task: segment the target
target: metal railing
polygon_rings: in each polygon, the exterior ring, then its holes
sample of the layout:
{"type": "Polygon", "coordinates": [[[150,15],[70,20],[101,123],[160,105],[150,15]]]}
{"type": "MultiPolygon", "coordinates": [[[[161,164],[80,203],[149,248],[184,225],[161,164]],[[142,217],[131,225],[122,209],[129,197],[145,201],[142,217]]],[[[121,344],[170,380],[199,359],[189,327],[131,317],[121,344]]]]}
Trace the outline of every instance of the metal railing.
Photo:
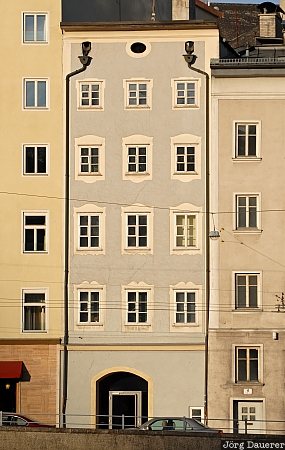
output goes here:
{"type": "MultiPolygon", "coordinates": [[[[141,424],[151,419],[164,419],[164,417],[156,417],[136,416],[121,414],[123,415],[94,415],[77,413],[69,414],[67,412],[66,419],[67,428],[99,429],[106,430],[119,429],[123,430],[136,429],[141,424]]],[[[237,434],[285,434],[285,420],[250,420],[247,418],[243,419],[215,418],[210,417],[208,420],[208,427],[216,430],[220,430],[224,433],[237,434]]],[[[56,425],[59,429],[61,426],[60,419],[60,415],[56,414],[48,414],[40,413],[41,420],[37,422],[38,414],[31,413],[27,414],[22,414],[26,417],[34,417],[34,419],[30,419],[29,423],[42,423],[56,425]]],[[[0,426],[5,424],[3,421],[3,416],[8,414],[0,411],[0,426]]],[[[186,420],[184,427],[180,427],[178,431],[192,431],[186,425],[186,420]]],[[[21,416],[21,413],[9,413],[21,416]]],[[[182,420],[187,417],[181,417],[182,420]]]]}
{"type": "Polygon", "coordinates": [[[280,57],[276,58],[268,57],[264,58],[260,57],[240,57],[242,58],[216,59],[211,59],[211,67],[223,65],[231,65],[240,66],[248,64],[257,65],[269,65],[267,64],[276,65],[284,65],[285,63],[285,57],[280,57]]]}

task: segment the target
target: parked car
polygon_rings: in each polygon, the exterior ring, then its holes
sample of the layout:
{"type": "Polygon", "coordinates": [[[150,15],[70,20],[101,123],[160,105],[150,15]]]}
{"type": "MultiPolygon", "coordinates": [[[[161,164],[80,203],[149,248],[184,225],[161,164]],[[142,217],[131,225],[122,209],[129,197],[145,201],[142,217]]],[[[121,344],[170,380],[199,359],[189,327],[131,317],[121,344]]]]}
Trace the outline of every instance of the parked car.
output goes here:
{"type": "Polygon", "coordinates": [[[165,431],[184,431],[193,433],[198,432],[207,433],[222,434],[221,430],[211,428],[201,423],[197,420],[192,418],[180,417],[161,417],[159,418],[154,418],[149,420],[137,428],[140,430],[165,431]]]}
{"type": "MultiPolygon", "coordinates": [[[[55,427],[55,425],[50,425],[41,423],[25,416],[20,414],[3,412],[2,415],[2,426],[16,426],[37,427],[55,427]]],[[[0,414],[0,426],[1,424],[1,412],[0,414]]]]}

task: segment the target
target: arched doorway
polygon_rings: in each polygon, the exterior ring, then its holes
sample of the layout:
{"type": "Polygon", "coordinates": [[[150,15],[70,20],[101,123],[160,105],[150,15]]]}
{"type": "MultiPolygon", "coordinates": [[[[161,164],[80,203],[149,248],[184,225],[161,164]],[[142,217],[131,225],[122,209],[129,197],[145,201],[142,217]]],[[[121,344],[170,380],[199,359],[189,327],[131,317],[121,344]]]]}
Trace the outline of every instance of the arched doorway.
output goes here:
{"type": "Polygon", "coordinates": [[[123,372],[115,372],[105,376],[98,380],[96,384],[97,412],[97,428],[132,428],[137,426],[148,418],[148,382],[144,379],[132,373],[123,372]]]}

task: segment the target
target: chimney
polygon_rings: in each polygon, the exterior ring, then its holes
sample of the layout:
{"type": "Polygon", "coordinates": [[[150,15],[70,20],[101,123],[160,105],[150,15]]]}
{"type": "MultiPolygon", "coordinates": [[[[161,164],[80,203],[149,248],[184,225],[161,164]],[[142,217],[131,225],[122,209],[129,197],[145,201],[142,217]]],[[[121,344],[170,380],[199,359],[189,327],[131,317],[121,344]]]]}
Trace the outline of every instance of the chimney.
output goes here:
{"type": "Polygon", "coordinates": [[[172,20],[189,20],[189,0],[172,0],[172,20]]]}
{"type": "Polygon", "coordinates": [[[259,36],[262,38],[282,38],[282,19],[280,13],[284,11],[277,5],[270,2],[265,2],[258,6],[259,11],[260,9],[259,20],[259,32],[260,32],[259,36]]]}

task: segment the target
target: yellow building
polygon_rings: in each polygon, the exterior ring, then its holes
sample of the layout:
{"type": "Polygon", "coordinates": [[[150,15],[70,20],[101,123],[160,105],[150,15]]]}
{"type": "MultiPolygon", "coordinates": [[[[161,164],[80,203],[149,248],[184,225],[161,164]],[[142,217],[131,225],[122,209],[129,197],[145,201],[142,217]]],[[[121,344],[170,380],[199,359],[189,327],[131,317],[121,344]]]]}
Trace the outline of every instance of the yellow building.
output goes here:
{"type": "Polygon", "coordinates": [[[55,422],[58,408],[58,356],[59,338],[62,333],[62,302],[63,280],[62,260],[63,250],[63,189],[64,173],[63,169],[62,112],[62,82],[60,14],[61,1],[51,0],[26,0],[5,3],[5,14],[9,19],[1,25],[1,82],[0,86],[1,110],[1,149],[0,182],[1,222],[0,245],[1,249],[0,264],[0,410],[17,410],[48,422],[55,422]]]}

